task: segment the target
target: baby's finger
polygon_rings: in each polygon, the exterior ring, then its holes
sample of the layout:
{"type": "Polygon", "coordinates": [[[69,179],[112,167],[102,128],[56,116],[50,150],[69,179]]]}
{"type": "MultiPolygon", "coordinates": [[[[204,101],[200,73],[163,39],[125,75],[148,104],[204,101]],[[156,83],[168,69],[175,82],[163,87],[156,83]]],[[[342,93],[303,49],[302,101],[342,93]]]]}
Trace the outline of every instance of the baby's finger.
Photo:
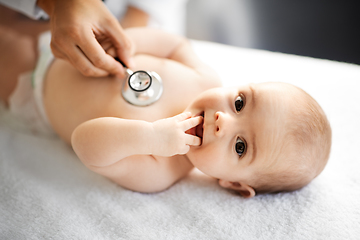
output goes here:
{"type": "Polygon", "coordinates": [[[199,138],[199,137],[188,134],[187,133],[186,138],[185,140],[187,145],[192,146],[200,146],[201,144],[201,138],[199,138]]]}
{"type": "Polygon", "coordinates": [[[179,152],[178,154],[185,154],[190,150],[190,146],[189,145],[185,145],[179,152]]]}
{"type": "Polygon", "coordinates": [[[173,117],[173,119],[178,121],[182,121],[191,117],[191,113],[189,112],[183,112],[185,113],[181,113],[173,117]]]}
{"type": "Polygon", "coordinates": [[[182,123],[182,130],[185,131],[194,127],[202,123],[203,119],[203,117],[199,116],[195,117],[194,117],[184,120],[182,123]]]}

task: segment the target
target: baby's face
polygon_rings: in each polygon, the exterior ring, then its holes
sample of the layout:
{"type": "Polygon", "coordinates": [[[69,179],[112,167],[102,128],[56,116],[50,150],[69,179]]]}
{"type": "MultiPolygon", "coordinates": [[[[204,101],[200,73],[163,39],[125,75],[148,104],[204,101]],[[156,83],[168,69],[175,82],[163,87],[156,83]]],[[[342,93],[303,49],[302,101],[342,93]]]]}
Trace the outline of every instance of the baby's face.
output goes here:
{"type": "Polygon", "coordinates": [[[283,139],[285,135],[284,124],[287,118],[287,112],[290,107],[292,102],[291,97],[291,86],[279,83],[263,83],[239,87],[211,89],[203,93],[190,105],[186,111],[190,111],[194,115],[202,115],[204,118],[203,124],[196,127],[191,133],[202,138],[202,143],[200,146],[191,148],[187,155],[194,166],[206,174],[219,179],[234,182],[240,181],[245,182],[249,179],[253,179],[260,168],[264,171],[266,167],[272,165],[285,150],[280,147],[284,145],[283,139]]]}

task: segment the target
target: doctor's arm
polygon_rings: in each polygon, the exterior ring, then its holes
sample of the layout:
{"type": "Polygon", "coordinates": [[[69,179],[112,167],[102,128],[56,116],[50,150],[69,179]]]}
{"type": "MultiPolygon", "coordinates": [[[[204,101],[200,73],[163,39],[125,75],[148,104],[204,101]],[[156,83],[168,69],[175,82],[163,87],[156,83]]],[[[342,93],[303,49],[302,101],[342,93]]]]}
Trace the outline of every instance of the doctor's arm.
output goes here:
{"type": "Polygon", "coordinates": [[[102,1],[98,0],[74,0],[70,1],[58,0],[37,0],[37,5],[43,9],[48,14],[50,18],[52,38],[51,45],[53,54],[58,58],[67,60],[84,75],[94,77],[112,74],[122,77],[126,74],[123,67],[111,56],[105,52],[101,45],[105,42],[110,43],[114,48],[118,57],[127,65],[131,65],[131,57],[132,45],[118,21],[110,12],[102,1]]]}

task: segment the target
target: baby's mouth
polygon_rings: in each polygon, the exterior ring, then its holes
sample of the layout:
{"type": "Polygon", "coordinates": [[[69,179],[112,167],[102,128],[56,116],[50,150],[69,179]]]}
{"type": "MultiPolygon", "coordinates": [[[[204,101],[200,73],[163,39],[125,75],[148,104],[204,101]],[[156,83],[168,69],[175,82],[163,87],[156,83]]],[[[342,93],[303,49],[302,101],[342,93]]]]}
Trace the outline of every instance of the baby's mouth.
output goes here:
{"type": "Polygon", "coordinates": [[[202,112],[198,115],[196,116],[202,116],[203,118],[203,119],[202,123],[196,126],[195,129],[195,135],[202,139],[203,141],[203,131],[204,119],[205,121],[204,116],[204,112],[202,112]]]}
{"type": "Polygon", "coordinates": [[[204,116],[204,112],[200,112],[200,113],[195,115],[194,117],[201,116],[203,117],[203,119],[202,123],[201,123],[195,127],[187,131],[185,131],[189,134],[199,137],[201,139],[201,143],[203,139],[203,132],[204,116]]]}
{"type": "Polygon", "coordinates": [[[205,120],[204,116],[204,112],[203,112],[199,115],[203,117],[203,119],[202,123],[201,123],[195,127],[195,132],[196,136],[197,136],[202,139],[203,138],[204,130],[204,120],[205,120]]]}

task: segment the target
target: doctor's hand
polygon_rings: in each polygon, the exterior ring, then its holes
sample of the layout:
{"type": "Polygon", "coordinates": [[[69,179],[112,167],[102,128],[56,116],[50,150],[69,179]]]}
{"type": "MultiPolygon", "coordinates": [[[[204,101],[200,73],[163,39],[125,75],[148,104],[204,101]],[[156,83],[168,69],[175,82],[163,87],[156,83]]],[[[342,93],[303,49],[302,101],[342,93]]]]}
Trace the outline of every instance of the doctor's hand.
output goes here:
{"type": "Polygon", "coordinates": [[[38,0],[37,5],[47,12],[50,17],[51,31],[52,35],[51,46],[53,54],[58,58],[66,59],[85,76],[97,77],[111,75],[115,75],[121,78],[125,76],[125,71],[121,64],[115,60],[106,50],[112,50],[114,56],[114,49],[116,55],[129,67],[133,66],[131,58],[132,50],[132,44],[129,38],[125,35],[124,31],[117,20],[108,10],[101,0],[38,0]]]}
{"type": "Polygon", "coordinates": [[[201,143],[201,139],[198,137],[191,134],[185,133],[190,129],[202,123],[203,119],[201,116],[191,117],[191,113],[186,112],[169,118],[163,119],[153,122],[153,136],[155,136],[154,140],[152,143],[153,148],[152,155],[162,156],[166,157],[171,156],[178,154],[186,154],[189,150],[191,146],[199,146],[201,143]]]}

